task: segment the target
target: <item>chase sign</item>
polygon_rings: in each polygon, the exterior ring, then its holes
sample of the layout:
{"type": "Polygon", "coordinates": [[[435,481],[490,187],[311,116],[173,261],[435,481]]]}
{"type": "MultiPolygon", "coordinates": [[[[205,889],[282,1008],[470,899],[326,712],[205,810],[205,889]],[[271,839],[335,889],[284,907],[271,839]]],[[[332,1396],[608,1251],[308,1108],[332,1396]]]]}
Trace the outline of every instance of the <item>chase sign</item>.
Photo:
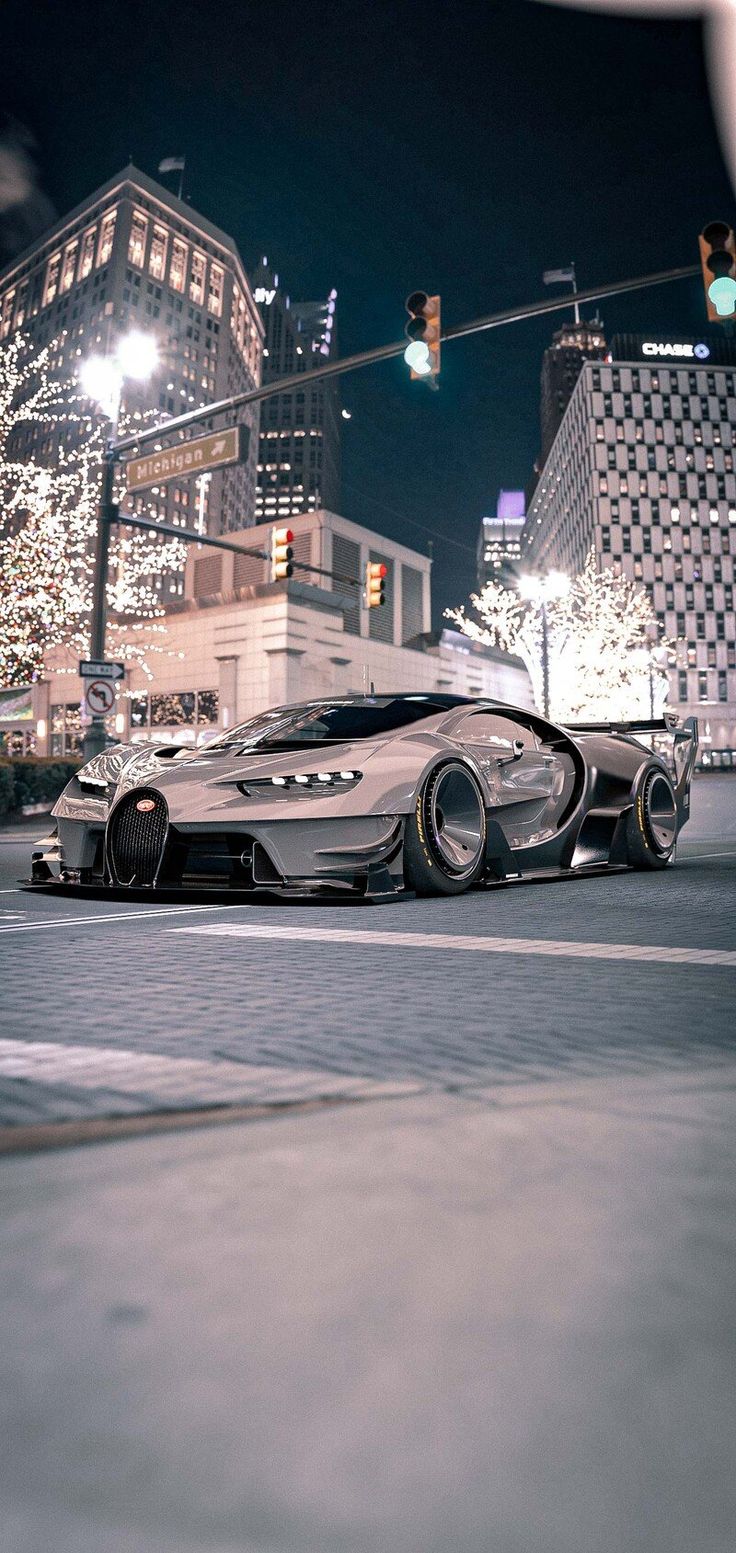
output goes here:
{"type": "Polygon", "coordinates": [[[702,342],[693,343],[689,342],[660,342],[644,340],[642,344],[642,354],[647,356],[662,357],[674,357],[680,359],[692,359],[705,360],[709,358],[711,353],[710,348],[706,343],[702,342]]]}

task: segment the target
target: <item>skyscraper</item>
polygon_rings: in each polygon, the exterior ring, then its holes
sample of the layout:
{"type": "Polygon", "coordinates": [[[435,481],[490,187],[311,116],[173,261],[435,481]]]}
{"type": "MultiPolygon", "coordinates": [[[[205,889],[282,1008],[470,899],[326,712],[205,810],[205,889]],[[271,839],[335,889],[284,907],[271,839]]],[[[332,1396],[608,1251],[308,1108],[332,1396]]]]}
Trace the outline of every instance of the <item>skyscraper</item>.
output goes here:
{"type": "MultiPolygon", "coordinates": [[[[256,491],[256,511],[259,522],[317,509],[338,510],[340,495],[340,399],[337,379],[306,385],[271,398],[262,404],[256,491]]],[[[305,371],[336,355],[336,293],[333,289],[325,301],[292,303],[264,255],[252,280],[254,295],[264,324],[263,379],[264,384],[305,371]]]]}
{"type": "Polygon", "coordinates": [[[518,567],[521,556],[521,542],[525,521],[525,492],[516,490],[500,490],[498,498],[495,516],[485,516],[481,521],[477,550],[477,578],[479,591],[489,582],[497,582],[504,586],[514,586],[518,575],[518,567]]]}
{"type": "Polygon", "coordinates": [[[544,353],[541,374],[541,396],[540,405],[541,441],[540,472],[544,465],[585,361],[605,359],[606,345],[601,322],[597,318],[587,322],[568,323],[554,334],[552,344],[544,353]]]}
{"type": "MultiPolygon", "coordinates": [[[[58,340],[54,371],[71,380],[87,356],[113,353],[118,338],[134,327],[156,337],[160,364],[147,384],[127,382],[123,388],[122,410],[153,410],[163,419],[259,384],[263,326],[234,240],[131,164],[60,220],[0,274],[0,341],[21,329],[34,349],[58,340]]],[[[145,504],[148,512],[178,526],[195,526],[198,517],[212,533],[242,528],[254,521],[258,413],[248,407],[238,415],[251,432],[248,462],[211,476],[197,490],[186,481],[161,486],[145,504]]],[[[42,458],[48,428],[40,428],[28,448],[29,456],[42,458]]],[[[160,578],[161,594],[182,592],[182,578],[160,578]]],[[[130,505],[140,510],[145,502],[137,496],[130,505]]]]}
{"type": "Polygon", "coordinates": [[[701,720],[701,744],[717,763],[732,763],[736,749],[736,622],[734,592],[736,557],[736,343],[721,336],[699,338],[626,335],[612,341],[612,362],[584,364],[542,474],[528,516],[524,541],[525,563],[535,569],[562,568],[578,573],[592,549],[600,567],[610,567],[648,589],[654,618],[669,639],[678,639],[677,662],[671,665],[669,702],[683,713],[696,712],[701,720]]]}

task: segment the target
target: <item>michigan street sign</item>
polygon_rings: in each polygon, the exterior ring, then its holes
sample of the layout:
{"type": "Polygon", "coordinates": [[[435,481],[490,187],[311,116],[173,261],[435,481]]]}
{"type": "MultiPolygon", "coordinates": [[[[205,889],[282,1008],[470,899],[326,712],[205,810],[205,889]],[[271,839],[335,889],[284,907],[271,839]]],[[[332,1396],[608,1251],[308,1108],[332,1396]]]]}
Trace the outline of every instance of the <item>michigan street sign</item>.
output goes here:
{"type": "Polygon", "coordinates": [[[99,660],[80,660],[79,665],[79,675],[85,679],[109,679],[114,681],[123,679],[125,674],[125,666],[122,662],[99,660]]]}
{"type": "Polygon", "coordinates": [[[171,479],[193,477],[201,473],[241,462],[248,458],[249,428],[242,424],[219,432],[215,432],[177,444],[161,451],[155,451],[127,461],[124,468],[126,487],[129,492],[165,483],[171,479]]]}

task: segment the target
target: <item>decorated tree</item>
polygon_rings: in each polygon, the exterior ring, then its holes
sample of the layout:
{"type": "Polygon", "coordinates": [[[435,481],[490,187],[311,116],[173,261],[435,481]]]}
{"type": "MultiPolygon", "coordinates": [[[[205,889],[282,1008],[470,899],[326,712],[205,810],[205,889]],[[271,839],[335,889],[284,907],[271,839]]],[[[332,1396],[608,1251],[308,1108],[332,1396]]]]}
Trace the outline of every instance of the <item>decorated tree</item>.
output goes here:
{"type": "Polygon", "coordinates": [[[609,569],[598,570],[591,552],[581,574],[571,580],[568,588],[543,602],[541,590],[531,597],[492,582],[470,598],[475,615],[467,615],[464,607],[445,611],[447,616],[471,639],[521,657],[528,670],[537,706],[543,706],[543,608],[546,613],[550,715],[558,721],[621,719],[648,716],[652,699],[657,715],[666,701],[668,688],[667,661],[676,644],[661,638],[653,645],[654,626],[651,602],[645,590],[609,569]]]}
{"type": "MultiPolygon", "coordinates": [[[[51,652],[72,673],[79,656],[88,653],[92,592],[92,567],[100,470],[106,421],[90,414],[74,383],[61,379],[56,372],[60,341],[33,352],[25,338],[18,334],[0,350],[0,630],[0,686],[24,685],[40,677],[51,652]]],[[[139,663],[149,671],[151,653],[165,650],[163,614],[151,579],[162,570],[182,570],[185,546],[175,541],[161,544],[142,534],[130,538],[113,530],[108,577],[109,649],[125,661],[139,663]]]]}

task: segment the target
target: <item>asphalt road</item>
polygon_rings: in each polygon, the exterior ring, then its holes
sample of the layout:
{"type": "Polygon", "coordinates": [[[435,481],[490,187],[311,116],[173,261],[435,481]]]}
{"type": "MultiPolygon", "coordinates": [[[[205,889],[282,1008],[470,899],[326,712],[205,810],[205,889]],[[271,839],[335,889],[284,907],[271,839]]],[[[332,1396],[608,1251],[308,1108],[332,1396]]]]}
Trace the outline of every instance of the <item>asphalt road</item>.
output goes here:
{"type": "Polygon", "coordinates": [[[0,1142],[25,1146],[0,1162],[0,1516],[7,1553],[378,1553],[731,1553],[736,1513],[732,1472],[736,1034],[736,777],[696,781],[693,814],[674,869],[377,907],[240,906],[173,908],[31,896],[16,889],[29,842],[6,832],[0,841],[0,1142]],[[65,1149],[44,1147],[92,1127],[158,1125],[164,1117],[207,1125],[65,1149]],[[247,1120],[214,1126],[233,1106],[247,1120]]]}
{"type": "Polygon", "coordinates": [[[451,900],[427,900],[375,906],[157,905],[31,895],[15,885],[27,866],[31,828],[21,840],[6,830],[0,843],[0,956],[4,966],[0,1040],[0,1126],[195,1104],[310,1099],[318,1094],[365,1095],[370,1085],[454,1086],[685,1070],[721,1061],[731,1053],[736,931],[736,779],[723,775],[699,780],[676,866],[656,874],[626,874],[551,884],[527,884],[451,900]]]}

